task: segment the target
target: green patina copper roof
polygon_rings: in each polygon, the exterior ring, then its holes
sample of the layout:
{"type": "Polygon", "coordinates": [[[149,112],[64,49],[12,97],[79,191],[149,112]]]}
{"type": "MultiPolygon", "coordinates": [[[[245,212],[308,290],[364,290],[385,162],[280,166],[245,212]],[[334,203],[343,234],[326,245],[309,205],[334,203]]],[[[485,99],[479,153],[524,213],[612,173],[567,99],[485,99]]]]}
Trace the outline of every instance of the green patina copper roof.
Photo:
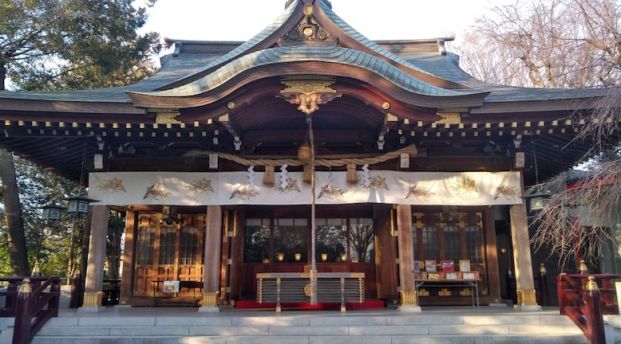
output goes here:
{"type": "Polygon", "coordinates": [[[406,91],[422,95],[435,96],[460,96],[482,92],[462,91],[441,88],[417,79],[388,63],[362,51],[334,46],[290,46],[263,50],[247,54],[232,61],[202,78],[193,82],[173,89],[156,92],[145,93],[154,96],[194,96],[215,89],[239,74],[246,71],[263,66],[296,62],[308,62],[313,61],[339,64],[357,67],[370,71],[387,80],[406,91]]]}
{"type": "Polygon", "coordinates": [[[308,46],[304,45],[280,47],[256,51],[257,45],[266,40],[280,29],[295,15],[301,0],[290,0],[282,14],[261,32],[232,50],[220,56],[216,56],[197,53],[184,53],[164,57],[161,69],[151,77],[137,83],[123,87],[119,87],[61,92],[20,92],[0,91],[0,99],[45,100],[53,100],[83,102],[105,102],[128,103],[133,102],[127,93],[135,93],[159,96],[187,96],[199,94],[216,88],[239,73],[263,66],[300,61],[315,61],[340,64],[358,67],[374,73],[406,91],[426,96],[460,96],[477,93],[489,93],[484,103],[507,102],[560,100],[597,97],[605,93],[600,89],[557,89],[523,88],[487,84],[470,76],[459,67],[458,58],[453,54],[440,55],[428,54],[415,57],[402,57],[388,50],[359,33],[336,14],[327,0],[316,0],[316,4],[330,21],[346,34],[366,48],[368,52],[333,46],[308,46]],[[460,90],[438,87],[404,72],[392,64],[397,64],[422,73],[468,87],[469,89],[460,90]],[[194,81],[184,84],[183,80],[188,80],[193,77],[194,81]],[[213,70],[209,75],[204,73],[213,70]],[[174,88],[170,85],[181,85],[174,88]]]}

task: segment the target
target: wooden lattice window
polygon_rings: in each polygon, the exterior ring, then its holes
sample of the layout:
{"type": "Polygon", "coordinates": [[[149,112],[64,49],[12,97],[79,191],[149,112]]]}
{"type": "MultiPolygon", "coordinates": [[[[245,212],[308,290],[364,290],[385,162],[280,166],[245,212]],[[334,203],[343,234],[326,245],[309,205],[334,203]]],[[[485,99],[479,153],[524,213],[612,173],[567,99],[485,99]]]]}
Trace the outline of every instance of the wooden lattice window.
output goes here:
{"type": "Polygon", "coordinates": [[[261,262],[265,259],[269,259],[270,228],[270,219],[266,218],[250,218],[246,219],[244,251],[244,262],[261,262]]]}
{"type": "Polygon", "coordinates": [[[346,252],[347,248],[347,219],[343,218],[318,218],[316,221],[316,252],[317,260],[321,262],[336,262],[344,259],[347,260],[346,252]]]}
{"type": "Polygon", "coordinates": [[[198,255],[198,229],[193,226],[184,226],[181,230],[180,257],[179,265],[193,265],[197,263],[196,259],[198,255]]]}
{"type": "Polygon", "coordinates": [[[467,220],[464,227],[466,242],[466,251],[467,259],[470,259],[472,264],[483,265],[484,261],[483,244],[483,230],[481,217],[481,213],[473,213],[466,216],[467,220]]]}
{"type": "Polygon", "coordinates": [[[307,262],[308,242],[310,238],[308,236],[308,220],[305,218],[275,218],[274,237],[274,243],[276,258],[276,262],[307,262]]]}
{"type": "MultiPolygon", "coordinates": [[[[144,266],[149,265],[153,265],[153,253],[154,249],[153,245],[155,241],[155,228],[151,227],[143,227],[141,226],[138,230],[138,240],[137,244],[138,258],[136,264],[144,266]]],[[[147,220],[147,226],[148,224],[148,218],[147,220]]]]}
{"type": "Polygon", "coordinates": [[[451,222],[443,226],[444,246],[444,255],[443,259],[454,260],[458,260],[462,257],[460,248],[461,246],[460,234],[459,232],[460,230],[457,224],[451,222]]]}
{"type": "Polygon", "coordinates": [[[173,227],[162,226],[160,230],[160,236],[159,259],[159,265],[174,265],[176,257],[177,228],[173,227]]]}
{"type": "Polygon", "coordinates": [[[373,218],[349,218],[349,224],[350,254],[352,262],[359,262],[364,263],[373,262],[375,257],[374,250],[374,233],[373,218]]]}
{"type": "Polygon", "coordinates": [[[437,217],[435,214],[427,214],[423,216],[422,239],[422,253],[421,255],[423,259],[440,259],[439,254],[439,242],[438,238],[437,217]]]}
{"type": "Polygon", "coordinates": [[[413,214],[413,246],[415,259],[424,260],[449,260],[470,259],[473,266],[478,265],[483,266],[485,258],[484,251],[484,236],[481,212],[421,212],[413,214]]]}

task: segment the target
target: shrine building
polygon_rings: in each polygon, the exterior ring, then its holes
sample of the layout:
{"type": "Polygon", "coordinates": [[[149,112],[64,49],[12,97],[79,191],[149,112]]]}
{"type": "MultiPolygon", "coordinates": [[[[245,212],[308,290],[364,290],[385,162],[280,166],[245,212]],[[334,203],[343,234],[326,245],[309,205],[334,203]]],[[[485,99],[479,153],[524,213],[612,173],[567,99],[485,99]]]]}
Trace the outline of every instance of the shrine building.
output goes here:
{"type": "Polygon", "coordinates": [[[58,92],[0,91],[0,144],[20,156],[88,187],[91,229],[84,309],[100,308],[109,211],[123,212],[125,223],[120,304],[136,306],[167,305],[198,305],[207,312],[225,306],[286,308],[288,304],[309,305],[336,304],[353,309],[358,304],[398,305],[403,310],[420,310],[419,305],[495,305],[513,297],[505,285],[506,269],[515,275],[518,308],[538,310],[524,188],[574,166],[588,150],[592,142],[573,140],[603,93],[601,89],[541,89],[493,85],[475,79],[460,68],[459,58],[444,47],[452,38],[371,41],[338,17],[328,0],[288,0],[280,17],[246,42],[167,40],[175,51],[161,59],[161,69],[143,81],[124,87],[58,92]]]}

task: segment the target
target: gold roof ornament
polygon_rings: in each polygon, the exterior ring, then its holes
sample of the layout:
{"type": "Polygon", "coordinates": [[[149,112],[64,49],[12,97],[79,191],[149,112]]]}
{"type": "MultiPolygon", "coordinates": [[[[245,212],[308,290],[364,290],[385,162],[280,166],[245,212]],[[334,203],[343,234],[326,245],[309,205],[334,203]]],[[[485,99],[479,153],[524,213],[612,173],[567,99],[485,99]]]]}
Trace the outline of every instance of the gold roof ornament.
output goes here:
{"type": "Polygon", "coordinates": [[[343,95],[330,87],[334,82],[334,80],[283,80],[282,83],[287,87],[280,91],[281,96],[290,103],[293,104],[298,105],[298,110],[308,115],[313,113],[319,109],[319,105],[325,104],[343,95]]]}

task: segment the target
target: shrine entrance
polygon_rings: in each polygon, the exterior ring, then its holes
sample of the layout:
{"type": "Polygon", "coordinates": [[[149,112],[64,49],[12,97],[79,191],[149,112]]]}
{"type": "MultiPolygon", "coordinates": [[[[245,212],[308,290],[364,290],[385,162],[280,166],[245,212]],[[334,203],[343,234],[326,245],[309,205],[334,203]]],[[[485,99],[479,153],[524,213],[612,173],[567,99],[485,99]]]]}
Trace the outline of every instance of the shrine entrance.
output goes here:
{"type": "MultiPolygon", "coordinates": [[[[253,301],[257,296],[257,286],[256,279],[258,273],[308,272],[311,264],[311,249],[310,206],[249,206],[244,208],[243,231],[243,252],[242,275],[240,299],[253,301]]],[[[319,273],[326,272],[364,273],[365,298],[378,299],[376,271],[376,224],[373,217],[373,206],[369,204],[356,204],[336,206],[317,206],[316,249],[317,269],[319,273]]]]}

